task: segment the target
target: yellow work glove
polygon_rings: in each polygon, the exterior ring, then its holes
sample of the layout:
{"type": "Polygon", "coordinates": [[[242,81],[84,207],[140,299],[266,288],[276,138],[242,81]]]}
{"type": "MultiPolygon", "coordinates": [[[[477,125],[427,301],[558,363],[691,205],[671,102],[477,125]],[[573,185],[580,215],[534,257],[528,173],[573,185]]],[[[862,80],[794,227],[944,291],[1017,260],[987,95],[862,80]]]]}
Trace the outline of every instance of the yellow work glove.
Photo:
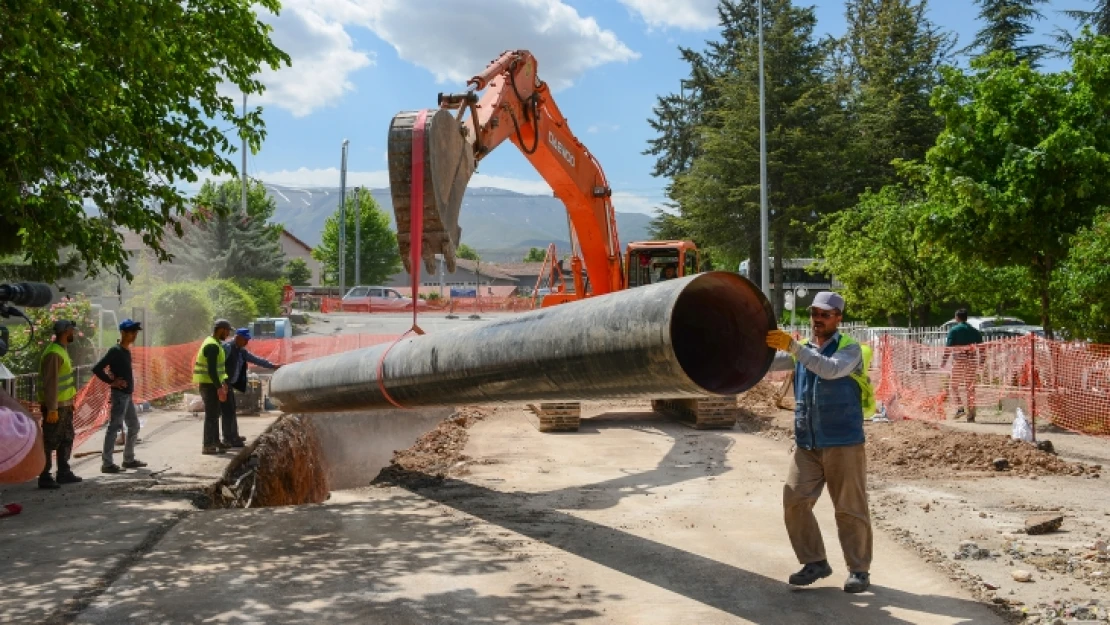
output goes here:
{"type": "Polygon", "coordinates": [[[52,410],[54,411],[49,411],[47,416],[45,420],[48,423],[52,424],[57,423],[59,419],[59,415],[57,410],[52,410]]]}
{"type": "Polygon", "coordinates": [[[789,333],[778,329],[775,329],[768,332],[766,340],[767,345],[781,351],[789,351],[793,343],[793,339],[789,333]]]}

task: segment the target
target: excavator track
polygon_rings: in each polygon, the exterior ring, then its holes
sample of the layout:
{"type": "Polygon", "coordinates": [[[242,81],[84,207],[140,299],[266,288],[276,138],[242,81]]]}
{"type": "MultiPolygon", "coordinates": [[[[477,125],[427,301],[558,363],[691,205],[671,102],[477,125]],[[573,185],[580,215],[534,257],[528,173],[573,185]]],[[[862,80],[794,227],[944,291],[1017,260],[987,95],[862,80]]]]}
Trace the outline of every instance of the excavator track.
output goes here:
{"type": "MultiPolygon", "coordinates": [[[[458,221],[464,192],[475,167],[471,149],[465,138],[463,127],[450,112],[442,109],[428,112],[425,120],[424,143],[423,206],[417,208],[423,210],[422,257],[427,273],[437,273],[436,254],[443,254],[448,272],[454,272],[456,267],[456,251],[462,236],[458,221]]],[[[398,230],[398,245],[406,270],[411,273],[412,215],[413,136],[420,111],[405,111],[396,115],[391,122],[387,149],[392,201],[398,230]]]]}

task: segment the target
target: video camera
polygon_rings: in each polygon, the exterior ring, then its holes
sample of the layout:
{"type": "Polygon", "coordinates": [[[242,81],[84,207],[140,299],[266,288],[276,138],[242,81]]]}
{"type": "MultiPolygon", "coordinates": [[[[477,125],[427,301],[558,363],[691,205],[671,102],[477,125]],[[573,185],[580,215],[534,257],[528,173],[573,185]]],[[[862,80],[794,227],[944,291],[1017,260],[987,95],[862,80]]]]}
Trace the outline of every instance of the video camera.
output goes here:
{"type": "MultiPolygon", "coordinates": [[[[0,317],[7,318],[14,316],[20,317],[31,323],[23,312],[13,306],[36,307],[41,307],[49,305],[53,298],[53,293],[49,285],[42,283],[23,282],[15,284],[0,284],[0,317]]],[[[0,356],[6,355],[9,349],[9,329],[5,326],[0,326],[0,356]]]]}

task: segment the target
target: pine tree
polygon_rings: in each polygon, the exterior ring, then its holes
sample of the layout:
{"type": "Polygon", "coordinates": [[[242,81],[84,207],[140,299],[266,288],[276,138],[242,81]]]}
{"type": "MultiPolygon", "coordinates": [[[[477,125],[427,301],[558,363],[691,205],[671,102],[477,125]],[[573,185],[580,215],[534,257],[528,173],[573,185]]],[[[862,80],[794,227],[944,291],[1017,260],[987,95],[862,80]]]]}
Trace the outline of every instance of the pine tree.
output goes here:
{"type": "Polygon", "coordinates": [[[1080,28],[1090,25],[1096,35],[1103,36],[1110,36],[1110,0],[1095,0],[1094,6],[1094,10],[1066,10],[1062,12],[1069,17],[1078,21],[1080,28]]]}
{"type": "Polygon", "coordinates": [[[1038,61],[1049,51],[1045,45],[1025,45],[1026,38],[1034,32],[1032,21],[1043,19],[1043,15],[1036,7],[1048,0],[976,0],[976,4],[980,7],[979,19],[986,23],[977,33],[973,43],[964,51],[977,50],[981,56],[996,52],[1012,52],[1018,62],[1026,61],[1036,68],[1038,61]]]}
{"type": "MultiPolygon", "coordinates": [[[[348,285],[362,284],[366,285],[383,283],[392,275],[401,270],[402,265],[395,233],[391,230],[388,216],[382,211],[368,189],[360,188],[359,193],[359,210],[361,234],[360,249],[361,256],[360,263],[361,277],[355,275],[355,197],[353,193],[348,196],[346,211],[345,274],[348,285]]],[[[330,284],[338,284],[339,252],[339,208],[325,222],[320,245],[313,250],[313,257],[323,263],[325,272],[328,277],[325,281],[330,284]]]]}
{"type": "Polygon", "coordinates": [[[276,205],[260,182],[248,185],[247,215],[241,214],[241,185],[237,179],[218,184],[206,182],[195,199],[193,219],[184,223],[184,236],[170,240],[170,250],[174,257],[172,272],[179,278],[199,280],[208,278],[245,280],[250,279],[275,280],[282,277],[285,259],[279,240],[281,227],[266,224],[266,220],[273,216],[276,205]]]}
{"type": "Polygon", "coordinates": [[[848,31],[839,44],[845,63],[838,71],[842,72],[852,123],[857,130],[848,161],[855,164],[853,191],[859,193],[869,188],[875,192],[895,179],[893,160],[920,160],[934,143],[943,125],[930,106],[929,99],[939,80],[939,68],[950,61],[954,43],[953,35],[943,31],[927,19],[927,0],[849,0],[846,10],[848,31]]]}

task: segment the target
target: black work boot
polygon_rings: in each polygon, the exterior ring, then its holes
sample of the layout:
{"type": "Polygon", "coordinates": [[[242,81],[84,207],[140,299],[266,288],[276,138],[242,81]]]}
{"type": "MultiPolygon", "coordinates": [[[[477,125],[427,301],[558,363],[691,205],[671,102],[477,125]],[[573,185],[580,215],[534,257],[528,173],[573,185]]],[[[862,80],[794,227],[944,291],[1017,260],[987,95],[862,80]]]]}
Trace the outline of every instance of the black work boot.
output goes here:
{"type": "Polygon", "coordinates": [[[148,463],[141,461],[137,459],[131,460],[126,460],[122,462],[122,467],[126,469],[135,469],[144,467],[148,466],[148,463]]]}
{"type": "Polygon", "coordinates": [[[65,484],[80,483],[84,479],[70,471],[63,472],[59,471],[56,480],[58,484],[65,484]]]}
{"type": "Polygon", "coordinates": [[[807,564],[798,572],[789,576],[789,584],[797,586],[807,586],[815,582],[832,574],[832,568],[825,559],[821,561],[807,564]]]}
{"type": "Polygon", "coordinates": [[[846,593],[861,593],[867,590],[870,586],[869,573],[865,572],[851,572],[843,588],[846,593]]]}
{"type": "Polygon", "coordinates": [[[38,483],[38,487],[41,489],[56,489],[60,488],[60,484],[52,477],[50,473],[44,473],[39,476],[38,483]]]}

